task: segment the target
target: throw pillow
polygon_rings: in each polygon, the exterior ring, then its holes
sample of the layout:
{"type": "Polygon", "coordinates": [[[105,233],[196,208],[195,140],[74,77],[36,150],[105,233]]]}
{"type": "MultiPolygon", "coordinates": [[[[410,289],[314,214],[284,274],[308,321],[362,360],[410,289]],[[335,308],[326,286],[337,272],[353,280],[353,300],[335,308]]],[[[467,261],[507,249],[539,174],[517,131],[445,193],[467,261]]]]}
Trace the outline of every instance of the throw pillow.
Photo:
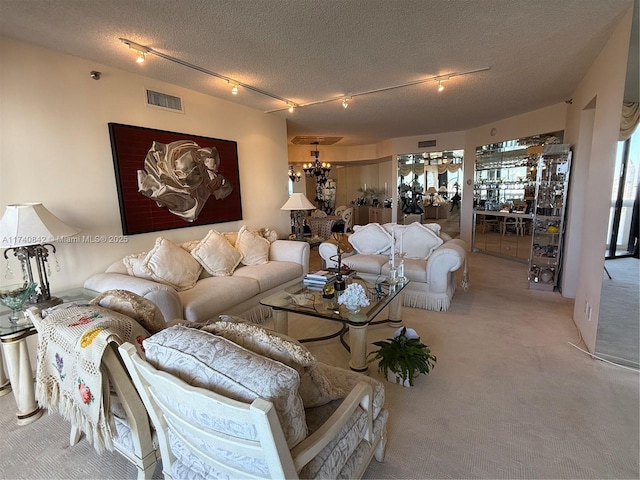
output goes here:
{"type": "Polygon", "coordinates": [[[226,319],[201,327],[206,331],[225,338],[257,354],[273,359],[297,370],[300,376],[299,392],[305,408],[321,406],[334,400],[344,398],[347,393],[343,389],[335,387],[328,379],[322,369],[318,367],[316,359],[304,345],[289,336],[252,324],[231,321],[226,319]]]}
{"type": "Polygon", "coordinates": [[[91,305],[97,305],[125,315],[135,320],[149,332],[153,334],[165,328],[165,321],[161,312],[155,304],[149,300],[128,290],[107,290],[99,295],[90,302],[91,305]]]}
{"type": "Polygon", "coordinates": [[[418,259],[423,260],[427,259],[436,248],[443,244],[443,240],[431,229],[426,227],[417,222],[407,226],[398,232],[400,238],[396,240],[398,242],[398,249],[401,249],[407,259],[418,259]]]}
{"type": "Polygon", "coordinates": [[[165,329],[143,341],[147,360],[157,368],[176,376],[188,383],[243,402],[251,402],[259,397],[273,403],[290,449],[306,437],[307,431],[304,408],[298,392],[299,384],[299,375],[294,369],[278,362],[250,351],[224,338],[199,329],[182,326],[176,326],[165,329]]]}
{"type": "Polygon", "coordinates": [[[221,234],[226,238],[230,245],[235,246],[237,240],[238,232],[222,232],[221,234]]]}
{"type": "Polygon", "coordinates": [[[261,265],[269,262],[269,253],[270,245],[269,241],[261,236],[257,233],[249,230],[244,226],[242,226],[238,233],[235,247],[242,255],[242,263],[245,265],[261,265]]]}
{"type": "Polygon", "coordinates": [[[147,254],[147,252],[142,252],[140,253],[132,254],[124,257],[123,262],[127,270],[128,275],[140,278],[148,279],[152,280],[152,277],[144,271],[142,269],[141,265],[147,254]]]}
{"type": "Polygon", "coordinates": [[[180,244],[180,247],[187,251],[189,254],[200,242],[200,240],[190,240],[192,241],[187,241],[180,244]]]}
{"type": "Polygon", "coordinates": [[[278,239],[278,235],[276,231],[272,229],[267,227],[268,228],[261,228],[256,231],[260,236],[266,239],[271,243],[278,239]]]}
{"type": "Polygon", "coordinates": [[[355,232],[349,236],[349,241],[356,251],[361,254],[379,254],[384,252],[389,249],[391,242],[391,236],[379,223],[370,223],[355,230],[355,232]]]}
{"type": "Polygon", "coordinates": [[[423,224],[423,226],[430,229],[435,233],[438,235],[440,235],[441,230],[441,226],[437,223],[430,223],[426,224],[423,224]]]}
{"type": "Polygon", "coordinates": [[[192,288],[196,284],[202,268],[198,262],[182,248],[165,238],[159,236],[156,240],[154,248],[147,254],[141,264],[141,269],[154,280],[160,283],[166,284],[180,291],[192,288]]]}
{"type": "Polygon", "coordinates": [[[208,273],[214,276],[230,276],[238,265],[242,259],[242,254],[231,245],[223,235],[214,230],[210,230],[198,245],[191,251],[191,255],[201,264],[208,273]]]}

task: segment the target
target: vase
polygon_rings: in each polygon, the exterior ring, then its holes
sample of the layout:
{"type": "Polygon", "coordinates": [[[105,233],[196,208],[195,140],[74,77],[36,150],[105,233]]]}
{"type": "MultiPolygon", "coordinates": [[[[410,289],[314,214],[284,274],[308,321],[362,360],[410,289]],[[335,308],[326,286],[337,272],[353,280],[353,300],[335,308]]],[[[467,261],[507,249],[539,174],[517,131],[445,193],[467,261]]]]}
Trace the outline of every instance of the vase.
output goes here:
{"type": "Polygon", "coordinates": [[[392,383],[396,383],[401,385],[405,387],[411,387],[408,377],[406,380],[403,380],[401,376],[394,373],[388,370],[387,375],[387,380],[392,383]]]}
{"type": "Polygon", "coordinates": [[[349,312],[349,313],[354,315],[359,313],[361,308],[359,305],[357,305],[345,304],[345,306],[349,312]]]}

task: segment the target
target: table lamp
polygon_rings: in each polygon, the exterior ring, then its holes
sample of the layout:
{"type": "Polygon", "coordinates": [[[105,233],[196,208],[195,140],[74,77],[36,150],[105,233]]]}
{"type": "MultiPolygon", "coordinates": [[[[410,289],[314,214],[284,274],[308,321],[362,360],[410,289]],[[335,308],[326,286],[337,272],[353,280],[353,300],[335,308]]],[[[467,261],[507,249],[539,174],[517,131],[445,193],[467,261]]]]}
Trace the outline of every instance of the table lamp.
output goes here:
{"type": "Polygon", "coordinates": [[[309,201],[303,193],[293,193],[281,208],[281,210],[289,210],[294,219],[294,223],[296,240],[300,241],[304,240],[304,229],[303,220],[305,215],[304,210],[313,210],[317,208],[309,201]]]}
{"type": "Polygon", "coordinates": [[[47,273],[49,248],[54,255],[57,249],[50,242],[75,235],[80,231],[65,224],[40,203],[9,204],[0,222],[0,248],[5,248],[4,257],[8,262],[8,252],[13,251],[14,255],[21,263],[24,283],[33,283],[33,274],[31,260],[34,257],[39,280],[39,288],[32,293],[27,303],[42,309],[61,303],[61,298],[51,297],[47,273]]]}
{"type": "Polygon", "coordinates": [[[434,196],[438,194],[438,192],[434,186],[428,188],[427,192],[430,196],[432,206],[434,203],[434,196]]]}

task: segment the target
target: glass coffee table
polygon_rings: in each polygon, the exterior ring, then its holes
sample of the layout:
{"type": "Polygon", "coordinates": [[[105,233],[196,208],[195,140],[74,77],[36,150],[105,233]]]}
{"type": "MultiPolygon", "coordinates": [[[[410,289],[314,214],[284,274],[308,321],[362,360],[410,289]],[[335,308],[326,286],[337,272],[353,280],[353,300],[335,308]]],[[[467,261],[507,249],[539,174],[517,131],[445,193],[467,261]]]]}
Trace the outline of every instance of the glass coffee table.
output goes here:
{"type": "MultiPolygon", "coordinates": [[[[7,394],[13,390],[18,410],[17,415],[17,425],[26,425],[40,418],[42,411],[35,400],[33,376],[26,338],[37,333],[33,324],[26,315],[15,323],[9,321],[10,310],[3,306],[0,310],[0,340],[7,365],[8,379],[5,377],[2,358],[0,354],[0,396],[7,394]]],[[[88,302],[97,296],[98,292],[81,288],[77,288],[57,293],[56,296],[67,302],[77,301],[88,302]]],[[[26,304],[24,308],[30,308],[30,304],[26,304]]]]}
{"type": "Polygon", "coordinates": [[[273,311],[275,331],[288,335],[288,312],[337,322],[341,324],[339,332],[328,336],[298,340],[305,343],[339,337],[343,345],[351,354],[349,366],[352,370],[363,373],[368,372],[367,359],[367,326],[385,323],[397,328],[402,326],[402,291],[409,281],[393,284],[379,276],[355,275],[348,278],[347,283],[361,283],[365,289],[370,305],[362,308],[358,314],[351,314],[344,306],[337,303],[338,291],[332,300],[323,297],[322,287],[308,286],[302,281],[261,300],[262,305],[270,307],[273,311]],[[389,319],[374,320],[387,307],[389,307],[389,319]],[[344,335],[349,332],[349,344],[344,339],[344,335]]]}

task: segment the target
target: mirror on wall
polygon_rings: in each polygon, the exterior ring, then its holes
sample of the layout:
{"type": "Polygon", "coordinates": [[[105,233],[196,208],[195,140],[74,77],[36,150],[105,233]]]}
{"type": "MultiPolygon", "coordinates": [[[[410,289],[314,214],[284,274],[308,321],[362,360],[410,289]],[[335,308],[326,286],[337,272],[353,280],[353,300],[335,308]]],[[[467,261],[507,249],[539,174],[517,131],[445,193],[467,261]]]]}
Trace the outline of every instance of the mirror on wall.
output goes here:
{"type": "Polygon", "coordinates": [[[532,245],[532,210],[535,196],[538,162],[544,144],[562,143],[564,131],[557,131],[490,144],[477,147],[475,153],[474,196],[473,200],[474,214],[473,250],[511,258],[523,262],[528,261],[532,245]]]}
{"type": "Polygon", "coordinates": [[[421,223],[437,223],[441,225],[441,230],[453,237],[460,236],[460,209],[462,190],[461,185],[463,177],[463,150],[447,151],[398,155],[398,175],[397,182],[398,196],[397,215],[398,223],[408,224],[417,221],[421,223]]]}

